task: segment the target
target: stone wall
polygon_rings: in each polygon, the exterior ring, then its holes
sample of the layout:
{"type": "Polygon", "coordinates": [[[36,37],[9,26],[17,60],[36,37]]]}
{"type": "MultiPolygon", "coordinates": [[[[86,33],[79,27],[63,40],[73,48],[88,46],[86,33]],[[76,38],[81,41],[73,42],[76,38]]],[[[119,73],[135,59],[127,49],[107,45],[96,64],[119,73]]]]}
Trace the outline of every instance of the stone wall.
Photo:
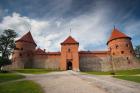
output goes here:
{"type": "MultiPolygon", "coordinates": [[[[131,69],[140,68],[140,61],[136,59],[137,58],[131,56],[129,57],[122,57],[118,56],[116,57],[112,57],[107,54],[80,54],[79,60],[80,58],[79,65],[80,71],[108,71],[115,70],[113,71],[120,70],[124,70],[131,69]]],[[[34,58],[29,60],[29,58],[23,57],[17,57],[16,59],[12,59],[14,60],[11,66],[8,66],[12,69],[16,69],[31,68],[38,68],[55,69],[60,69],[60,65],[61,57],[60,55],[35,55],[34,58]]]]}
{"type": "Polygon", "coordinates": [[[22,58],[19,57],[14,59],[16,61],[12,61],[12,65],[9,66],[11,70],[12,69],[21,69],[25,68],[25,62],[27,62],[27,59],[26,58],[22,58]]]}
{"type": "Polygon", "coordinates": [[[130,58],[126,57],[113,57],[112,60],[112,65],[114,70],[124,70],[131,69],[140,68],[140,64],[139,60],[138,60],[134,57],[128,57],[130,58]]]}
{"type": "Polygon", "coordinates": [[[40,68],[53,69],[59,69],[60,67],[60,55],[37,55],[36,57],[35,55],[34,61],[32,66],[34,67],[32,68],[40,68]]]}
{"type": "Polygon", "coordinates": [[[140,68],[140,61],[138,60],[134,57],[128,57],[130,58],[124,57],[115,57],[111,58],[111,57],[107,55],[107,56],[102,57],[92,56],[81,56],[80,59],[80,71],[110,71],[114,70],[115,71],[120,70],[124,70],[133,69],[140,68]]]}
{"type": "Polygon", "coordinates": [[[84,56],[80,57],[80,70],[83,71],[106,71],[110,70],[109,58],[105,57],[96,57],[90,56],[92,57],[87,56],[84,56]]]}

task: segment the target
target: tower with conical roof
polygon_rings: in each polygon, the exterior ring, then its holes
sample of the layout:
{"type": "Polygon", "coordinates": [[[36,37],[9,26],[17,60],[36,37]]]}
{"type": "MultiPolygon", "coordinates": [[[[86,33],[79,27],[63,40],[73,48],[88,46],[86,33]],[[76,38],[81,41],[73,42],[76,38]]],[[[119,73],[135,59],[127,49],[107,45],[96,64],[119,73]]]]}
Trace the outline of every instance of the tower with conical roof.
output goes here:
{"type": "Polygon", "coordinates": [[[18,68],[30,68],[31,67],[34,54],[36,46],[37,46],[34,40],[33,39],[33,38],[30,31],[27,33],[19,39],[16,41],[16,46],[13,53],[13,65],[15,63],[18,68]]]}
{"type": "Polygon", "coordinates": [[[128,58],[131,56],[134,56],[134,52],[131,40],[131,37],[128,36],[123,33],[116,28],[114,28],[108,41],[107,40],[107,44],[111,54],[109,55],[114,56],[122,56],[123,57],[124,56],[128,58]]]}
{"type": "Polygon", "coordinates": [[[79,71],[79,52],[78,54],[79,43],[71,36],[70,36],[65,40],[63,40],[65,41],[61,43],[61,56],[60,69],[63,70],[70,70],[79,71]]]}

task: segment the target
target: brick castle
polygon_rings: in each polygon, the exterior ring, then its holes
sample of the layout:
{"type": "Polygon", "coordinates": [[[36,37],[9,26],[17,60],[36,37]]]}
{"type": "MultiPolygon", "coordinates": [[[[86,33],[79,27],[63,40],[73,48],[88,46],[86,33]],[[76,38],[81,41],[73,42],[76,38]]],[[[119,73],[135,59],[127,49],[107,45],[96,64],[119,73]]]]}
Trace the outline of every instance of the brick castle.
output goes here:
{"type": "Polygon", "coordinates": [[[45,50],[39,49],[41,48],[36,49],[37,45],[34,41],[30,31],[22,37],[16,41],[16,47],[13,52],[12,57],[13,62],[11,66],[13,69],[30,68],[39,68],[54,69],[65,70],[84,71],[101,71],[120,70],[136,68],[140,67],[140,65],[138,61],[135,57],[135,55],[131,41],[131,37],[128,36],[118,30],[119,29],[114,28],[108,41],[107,40],[108,51],[78,51],[79,43],[71,36],[70,36],[65,40],[61,43],[61,51],[59,52],[46,52],[45,50]]]}

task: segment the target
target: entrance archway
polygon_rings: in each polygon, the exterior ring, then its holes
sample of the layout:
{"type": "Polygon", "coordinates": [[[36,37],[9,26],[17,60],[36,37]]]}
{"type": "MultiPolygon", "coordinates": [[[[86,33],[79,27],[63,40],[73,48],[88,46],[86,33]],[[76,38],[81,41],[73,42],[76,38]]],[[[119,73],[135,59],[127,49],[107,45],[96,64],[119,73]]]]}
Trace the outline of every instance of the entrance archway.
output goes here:
{"type": "Polygon", "coordinates": [[[72,63],[73,62],[69,61],[67,63],[67,70],[72,70],[72,63]]]}

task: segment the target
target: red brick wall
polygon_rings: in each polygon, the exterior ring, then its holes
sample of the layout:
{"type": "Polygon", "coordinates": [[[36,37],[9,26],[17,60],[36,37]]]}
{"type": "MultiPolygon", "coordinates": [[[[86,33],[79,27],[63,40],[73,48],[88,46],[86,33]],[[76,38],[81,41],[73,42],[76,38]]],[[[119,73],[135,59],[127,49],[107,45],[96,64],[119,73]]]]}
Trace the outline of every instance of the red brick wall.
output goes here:
{"type": "Polygon", "coordinates": [[[134,52],[132,44],[130,39],[128,38],[119,38],[121,39],[116,39],[111,41],[108,43],[108,47],[110,51],[112,56],[134,56],[134,52]]]}
{"type": "Polygon", "coordinates": [[[60,69],[62,70],[66,70],[67,68],[66,69],[67,65],[67,60],[71,60],[72,64],[72,69],[75,71],[79,71],[79,56],[78,49],[79,45],[77,44],[65,44],[61,46],[61,56],[60,69]]]}

